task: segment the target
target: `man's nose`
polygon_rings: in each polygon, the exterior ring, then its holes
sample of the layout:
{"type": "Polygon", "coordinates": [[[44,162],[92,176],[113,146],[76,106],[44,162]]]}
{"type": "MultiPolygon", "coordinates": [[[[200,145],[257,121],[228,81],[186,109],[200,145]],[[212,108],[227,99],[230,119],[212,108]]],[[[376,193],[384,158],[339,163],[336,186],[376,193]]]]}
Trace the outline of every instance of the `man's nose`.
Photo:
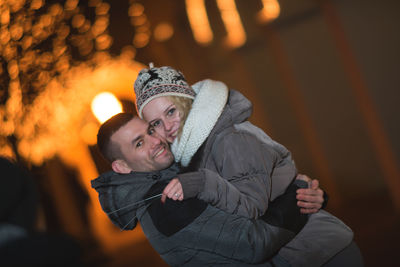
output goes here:
{"type": "Polygon", "coordinates": [[[159,145],[161,143],[161,139],[160,138],[157,134],[152,134],[154,135],[150,135],[148,136],[151,143],[152,147],[159,145]]]}

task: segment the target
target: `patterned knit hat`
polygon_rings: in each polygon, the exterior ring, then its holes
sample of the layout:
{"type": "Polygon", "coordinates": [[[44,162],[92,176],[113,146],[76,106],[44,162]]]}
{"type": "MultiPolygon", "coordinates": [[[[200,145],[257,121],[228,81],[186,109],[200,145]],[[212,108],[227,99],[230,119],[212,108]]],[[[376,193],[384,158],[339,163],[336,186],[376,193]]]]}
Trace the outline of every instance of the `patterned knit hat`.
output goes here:
{"type": "Polygon", "coordinates": [[[180,96],[194,99],[196,94],[194,91],[186,81],[182,73],[168,66],[158,67],[154,67],[151,62],[148,69],[142,69],[139,73],[134,85],[134,89],[136,96],[136,106],[137,112],[140,118],[143,118],[143,109],[145,105],[155,98],[163,96],[180,96]]]}

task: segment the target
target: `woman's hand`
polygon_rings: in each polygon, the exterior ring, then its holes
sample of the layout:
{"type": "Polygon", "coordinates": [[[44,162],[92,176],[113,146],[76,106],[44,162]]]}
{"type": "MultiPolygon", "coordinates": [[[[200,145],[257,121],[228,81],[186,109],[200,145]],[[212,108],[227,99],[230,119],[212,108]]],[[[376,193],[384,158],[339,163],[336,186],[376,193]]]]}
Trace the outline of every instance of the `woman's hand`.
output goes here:
{"type": "Polygon", "coordinates": [[[165,188],[163,191],[161,199],[162,204],[163,203],[165,203],[167,197],[175,201],[177,200],[182,201],[184,197],[183,192],[182,186],[178,179],[177,178],[173,178],[165,188]]]}
{"type": "Polygon", "coordinates": [[[323,190],[319,188],[319,181],[315,179],[313,180],[306,175],[298,174],[296,178],[307,182],[310,188],[299,189],[296,191],[298,200],[297,204],[300,208],[300,212],[304,214],[309,214],[318,212],[321,208],[323,204],[324,200],[323,196],[324,194],[323,190]]]}

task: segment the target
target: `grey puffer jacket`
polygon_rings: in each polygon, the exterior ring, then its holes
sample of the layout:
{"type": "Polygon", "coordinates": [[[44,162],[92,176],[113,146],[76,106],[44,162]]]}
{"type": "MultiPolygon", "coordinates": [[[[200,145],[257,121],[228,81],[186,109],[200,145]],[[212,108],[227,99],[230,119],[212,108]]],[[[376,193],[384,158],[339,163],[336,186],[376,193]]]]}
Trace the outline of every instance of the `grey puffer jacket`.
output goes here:
{"type": "MultiPolygon", "coordinates": [[[[296,176],[296,168],[289,152],[286,148],[274,141],[261,130],[247,121],[252,111],[252,105],[242,94],[234,90],[230,90],[227,104],[207,139],[193,157],[188,167],[178,178],[182,185],[185,198],[196,197],[216,207],[231,213],[242,215],[249,218],[258,218],[268,209],[269,201],[274,199],[283,192],[296,176]]],[[[280,250],[279,254],[294,266],[320,266],[352,242],[353,234],[351,229],[338,219],[323,210],[311,215],[307,224],[294,240],[280,250]]]]}
{"type": "MultiPolygon", "coordinates": [[[[177,165],[173,165],[164,171],[148,173],[133,172],[124,175],[113,172],[106,172],[92,182],[92,187],[98,192],[101,205],[113,223],[123,230],[136,228],[138,220],[146,236],[154,248],[169,265],[174,266],[272,266],[271,261],[276,266],[289,266],[280,256],[272,257],[281,247],[296,235],[293,231],[265,223],[270,219],[265,217],[259,220],[248,219],[237,215],[229,214],[195,198],[188,199],[181,202],[167,199],[166,203],[162,204],[159,197],[144,201],[144,199],[161,193],[168,182],[177,175],[178,169],[177,165]]],[[[270,209],[279,212],[272,203],[270,209]]],[[[292,196],[295,198],[295,186],[292,196]]]]}
{"type": "Polygon", "coordinates": [[[179,177],[186,198],[197,197],[218,208],[250,218],[257,218],[265,213],[268,207],[268,203],[284,192],[288,186],[295,178],[297,171],[290,152],[283,146],[273,140],[260,129],[252,124],[247,120],[252,112],[252,105],[243,95],[236,91],[230,90],[228,102],[214,127],[206,140],[194,156],[189,165],[179,177]]]}

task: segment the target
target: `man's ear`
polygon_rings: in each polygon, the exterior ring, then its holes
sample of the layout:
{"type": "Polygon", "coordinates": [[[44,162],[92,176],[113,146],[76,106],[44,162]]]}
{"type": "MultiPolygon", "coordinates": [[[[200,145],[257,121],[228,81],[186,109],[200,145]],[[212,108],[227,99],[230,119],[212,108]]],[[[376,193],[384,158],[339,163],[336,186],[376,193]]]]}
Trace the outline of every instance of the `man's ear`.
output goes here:
{"type": "Polygon", "coordinates": [[[114,172],[123,174],[127,174],[131,172],[132,171],[131,169],[124,160],[118,159],[114,161],[113,161],[111,165],[114,172]]]}

